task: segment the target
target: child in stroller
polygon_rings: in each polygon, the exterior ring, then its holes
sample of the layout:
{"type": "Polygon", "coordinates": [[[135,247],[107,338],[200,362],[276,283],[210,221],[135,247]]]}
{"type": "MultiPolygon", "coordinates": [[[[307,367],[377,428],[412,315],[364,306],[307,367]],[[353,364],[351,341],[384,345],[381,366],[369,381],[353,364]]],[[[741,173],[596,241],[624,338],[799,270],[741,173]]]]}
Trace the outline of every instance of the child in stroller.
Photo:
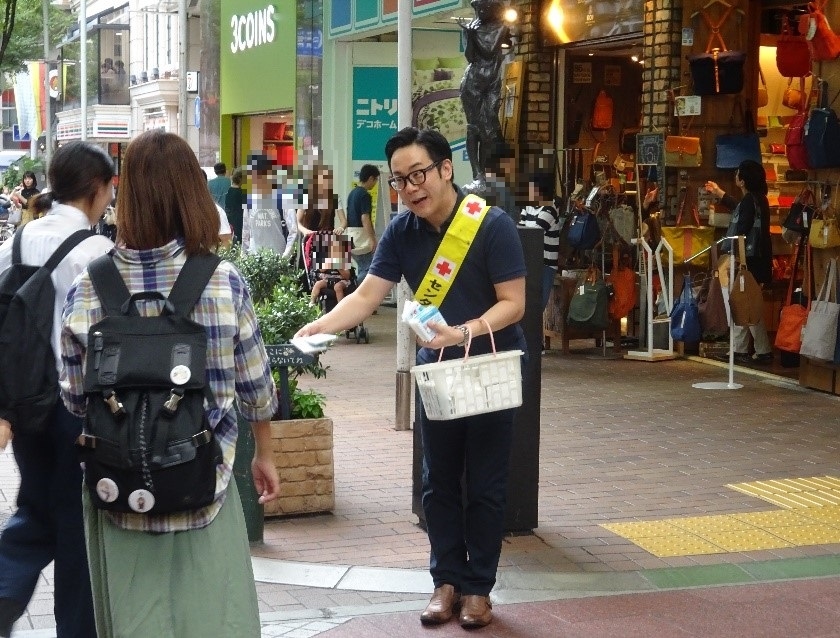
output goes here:
{"type": "MultiPolygon", "coordinates": [[[[321,231],[310,234],[306,239],[304,250],[304,263],[307,270],[307,279],[310,289],[310,297],[312,305],[319,304],[324,313],[328,312],[347,295],[353,292],[357,285],[355,269],[352,265],[351,249],[352,243],[348,237],[336,234],[332,231],[321,231]]],[[[355,337],[358,344],[363,338],[365,343],[369,343],[369,335],[364,325],[360,325],[346,332],[346,338],[355,337]]]]}

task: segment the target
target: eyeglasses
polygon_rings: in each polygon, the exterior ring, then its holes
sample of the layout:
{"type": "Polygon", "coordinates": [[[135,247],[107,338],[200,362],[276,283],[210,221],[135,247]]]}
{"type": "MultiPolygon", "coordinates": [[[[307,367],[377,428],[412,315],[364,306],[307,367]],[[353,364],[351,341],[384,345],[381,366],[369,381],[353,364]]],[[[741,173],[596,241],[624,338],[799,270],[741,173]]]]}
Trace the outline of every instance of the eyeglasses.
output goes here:
{"type": "Polygon", "coordinates": [[[426,182],[427,173],[441,164],[445,160],[439,160],[429,165],[428,167],[411,172],[405,177],[392,177],[388,180],[388,184],[396,191],[402,191],[408,183],[415,186],[419,186],[426,182]]]}

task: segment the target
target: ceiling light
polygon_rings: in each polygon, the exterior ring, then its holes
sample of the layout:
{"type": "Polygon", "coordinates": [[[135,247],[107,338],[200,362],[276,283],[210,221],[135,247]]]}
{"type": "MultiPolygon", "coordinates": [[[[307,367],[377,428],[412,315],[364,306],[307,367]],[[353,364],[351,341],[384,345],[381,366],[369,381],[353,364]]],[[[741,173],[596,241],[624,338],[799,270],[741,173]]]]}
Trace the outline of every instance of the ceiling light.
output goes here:
{"type": "Polygon", "coordinates": [[[631,56],[631,60],[634,62],[638,62],[639,60],[639,59],[638,55],[635,54],[631,56]]]}

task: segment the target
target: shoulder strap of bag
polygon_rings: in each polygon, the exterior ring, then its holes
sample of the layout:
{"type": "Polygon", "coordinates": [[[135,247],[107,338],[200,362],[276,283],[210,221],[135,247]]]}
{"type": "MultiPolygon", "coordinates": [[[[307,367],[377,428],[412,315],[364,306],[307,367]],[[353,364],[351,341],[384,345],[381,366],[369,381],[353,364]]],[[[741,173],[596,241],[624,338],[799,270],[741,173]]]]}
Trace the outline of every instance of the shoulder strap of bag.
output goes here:
{"type": "Polygon", "coordinates": [[[439,246],[428,267],[426,274],[415,293],[415,300],[424,305],[431,304],[440,307],[455,279],[480,226],[491,207],[480,197],[470,194],[462,200],[439,246]]]}
{"type": "Polygon", "coordinates": [[[738,245],[738,256],[739,268],[746,268],[746,262],[745,239],[745,235],[739,235],[737,243],[738,245]]]}
{"type": "Polygon", "coordinates": [[[717,22],[714,22],[706,9],[701,9],[700,12],[710,31],[709,38],[706,49],[706,53],[711,53],[715,47],[713,46],[716,39],[720,45],[719,49],[724,52],[728,50],[720,32],[721,27],[724,25],[734,9],[734,5],[726,5],[727,7],[717,22]]]}
{"type": "Polygon", "coordinates": [[[19,227],[13,236],[12,257],[12,265],[17,265],[22,263],[21,250],[22,235],[25,225],[19,227]]]}
{"type": "Polygon", "coordinates": [[[217,255],[209,253],[202,255],[193,255],[188,257],[178,276],[168,297],[178,314],[185,317],[190,313],[198,301],[221,260],[217,255]]]}
{"type": "Polygon", "coordinates": [[[117,316],[121,314],[121,307],[131,296],[129,291],[113,260],[113,256],[109,254],[100,257],[92,261],[88,266],[88,271],[93,285],[105,313],[109,316],[117,316]]]}
{"type": "Polygon", "coordinates": [[[54,252],[44,265],[46,269],[52,272],[63,259],[79,244],[86,239],[95,235],[93,231],[89,229],[83,229],[76,231],[64,240],[54,252]]]}

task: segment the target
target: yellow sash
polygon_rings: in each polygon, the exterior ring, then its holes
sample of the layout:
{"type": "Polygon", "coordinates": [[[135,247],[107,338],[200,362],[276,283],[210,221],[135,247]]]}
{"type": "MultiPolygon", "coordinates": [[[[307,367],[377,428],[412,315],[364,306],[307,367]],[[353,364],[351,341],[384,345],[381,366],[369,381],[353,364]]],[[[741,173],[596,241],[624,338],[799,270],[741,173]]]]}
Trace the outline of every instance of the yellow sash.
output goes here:
{"type": "Polygon", "coordinates": [[[415,300],[422,305],[434,305],[439,308],[450,288],[466,256],[470,246],[487,212],[490,208],[483,199],[471,193],[463,199],[435,255],[423,280],[415,293],[415,300]]]}

